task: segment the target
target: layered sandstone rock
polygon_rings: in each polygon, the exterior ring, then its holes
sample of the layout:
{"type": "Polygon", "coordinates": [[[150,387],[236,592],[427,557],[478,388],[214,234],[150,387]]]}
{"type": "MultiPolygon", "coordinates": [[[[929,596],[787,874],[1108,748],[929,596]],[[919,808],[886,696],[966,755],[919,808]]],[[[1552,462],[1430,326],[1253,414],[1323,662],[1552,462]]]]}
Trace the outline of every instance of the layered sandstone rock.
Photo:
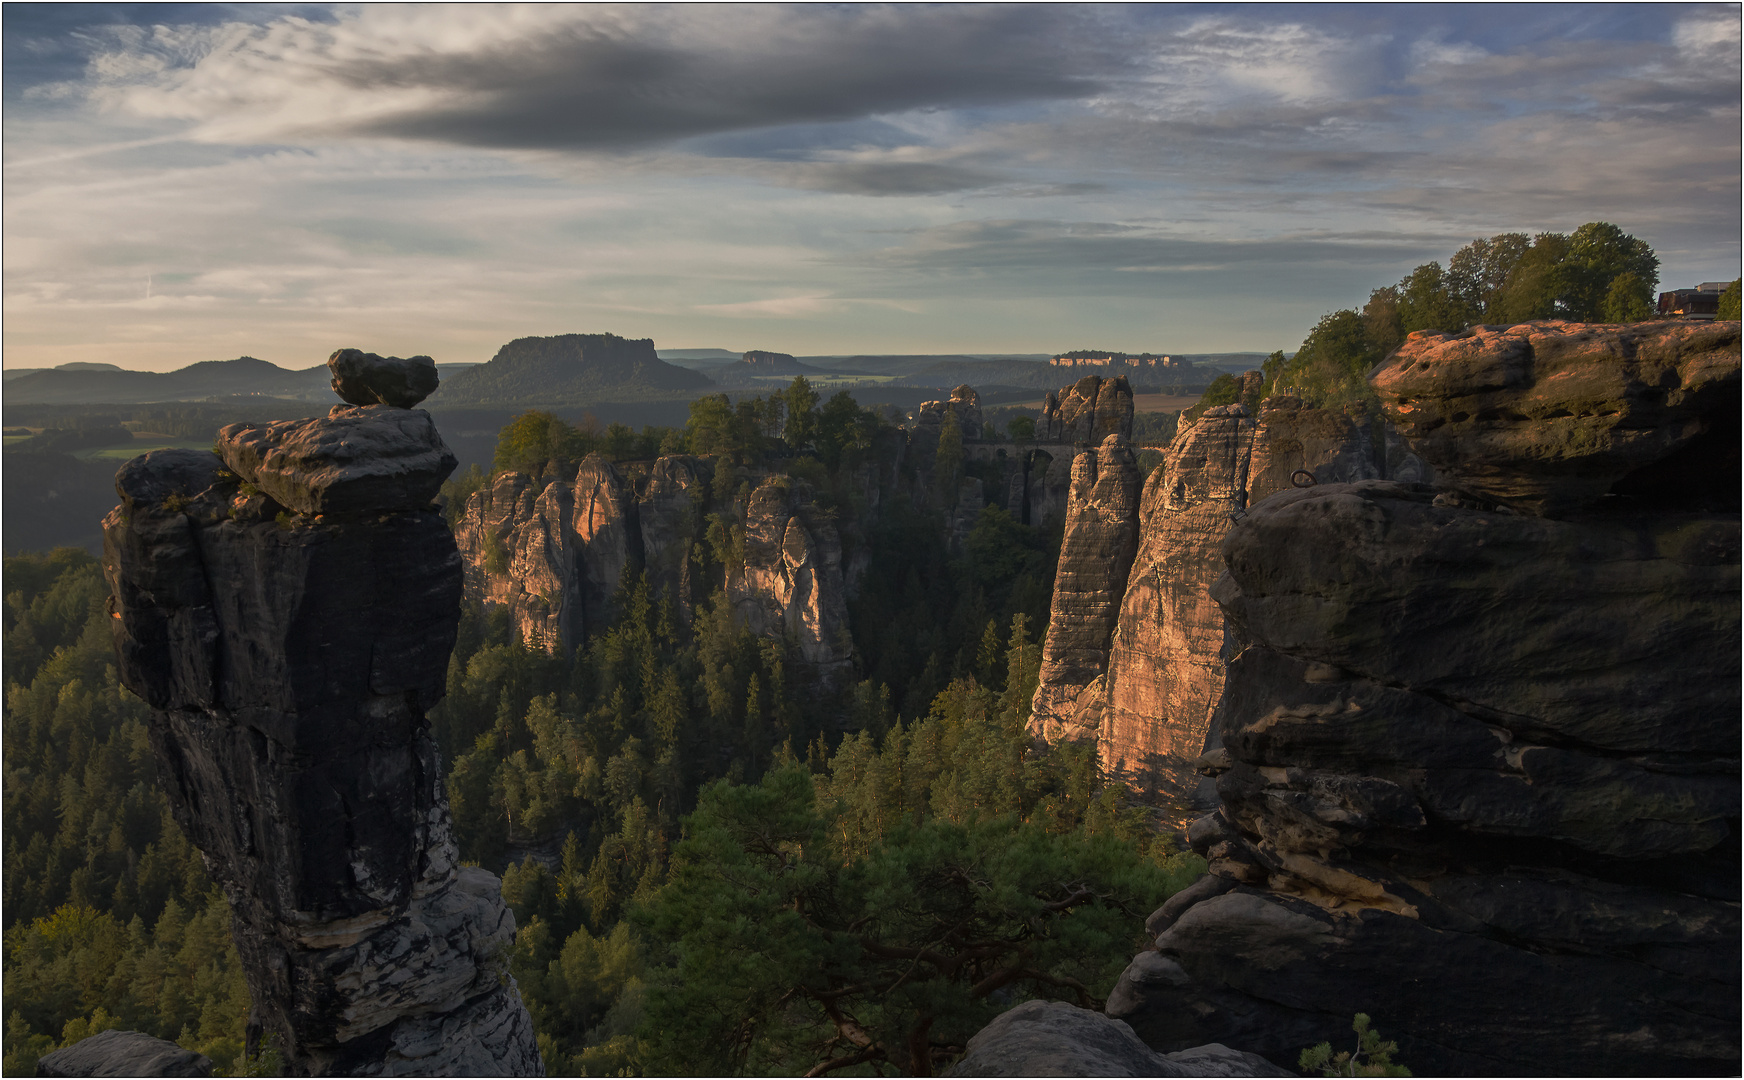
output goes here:
{"type": "Polygon", "coordinates": [[[653,462],[639,496],[612,463],[595,453],[582,462],[573,478],[550,478],[542,482],[518,472],[501,472],[470,498],[454,530],[465,567],[468,593],[489,606],[505,605],[520,639],[548,649],[578,645],[591,631],[609,624],[611,603],[626,574],[645,569],[654,592],[672,601],[676,615],[688,623],[691,611],[690,549],[696,526],[694,503],[705,485],[697,458],[666,456],[653,462]]]}
{"type": "Polygon", "coordinates": [[[1119,434],[1131,440],[1133,407],[1132,392],[1125,376],[1110,378],[1091,375],[1060,391],[1050,391],[1044,400],[1042,421],[1038,426],[1037,441],[1096,447],[1110,434],[1119,434]]]}
{"type": "Polygon", "coordinates": [[[455,529],[456,542],[463,559],[467,592],[489,607],[505,606],[518,639],[548,650],[582,641],[587,626],[581,601],[581,568],[574,537],[574,484],[555,479],[543,484],[520,472],[499,473],[471,498],[455,529]]]}
{"type": "Polygon", "coordinates": [[[1074,464],[1071,492],[1031,721],[1032,730],[1048,741],[1096,736],[1102,717],[1102,676],[1107,669],[1109,646],[1138,541],[1138,502],[1141,479],[1133,449],[1120,434],[1110,434],[1097,450],[1079,454],[1074,464]]]}
{"type": "Polygon", "coordinates": [[[640,526],[634,500],[614,464],[596,452],[582,460],[573,483],[574,501],[573,534],[578,571],[575,578],[584,625],[591,628],[608,624],[612,599],[633,559],[641,554],[640,526]]]}
{"type": "Polygon", "coordinates": [[[36,1075],[41,1077],[211,1077],[213,1065],[210,1059],[173,1043],[138,1032],[111,1029],[91,1036],[63,1049],[44,1055],[38,1062],[36,1075]]]}
{"type": "Polygon", "coordinates": [[[1075,456],[1063,447],[1053,447],[1054,452],[1038,448],[1028,451],[1022,460],[1022,471],[1013,470],[1014,513],[1023,523],[1045,528],[1051,522],[1063,522],[1068,512],[1072,473],[1075,456]]]}
{"type": "Polygon", "coordinates": [[[285,421],[262,425],[234,424],[221,429],[217,441],[227,465],[247,483],[294,511],[312,514],[349,514],[427,506],[457,463],[426,412],[383,405],[357,406],[339,405],[325,418],[285,421]]]}
{"type": "Polygon", "coordinates": [[[439,510],[406,494],[434,490],[453,463],[421,414],[375,406],[276,429],[285,447],[257,428],[232,427],[220,437],[226,459],[202,451],[160,451],[132,460],[116,474],[122,504],[105,519],[105,557],[121,681],[151,705],[150,734],[173,811],[232,904],[234,934],[253,1001],[251,1037],[274,1034],[288,1069],[298,1075],[538,1075],[542,1070],[530,1022],[506,967],[515,925],[492,874],[459,866],[436,748],[424,715],[442,696],[462,585],[461,559],[439,510]],[[274,501],[281,494],[323,489],[351,493],[295,517],[274,501]],[[404,466],[436,458],[433,476],[404,466]],[[382,447],[385,463],[374,463],[359,447],[382,447]],[[358,492],[386,493],[373,505],[358,492]]]}
{"type": "Polygon", "coordinates": [[[1701,483],[1690,474],[1711,466],[1717,456],[1736,461],[1739,433],[1723,402],[1735,402],[1739,323],[1671,321],[1628,325],[1594,325],[1552,321],[1501,327],[1478,326],[1458,335],[1416,332],[1371,377],[1389,417],[1418,453],[1436,469],[1442,485],[1526,512],[1563,513],[1609,494],[1652,495],[1701,483]],[[1615,487],[1627,476],[1633,485],[1620,493],[1615,487]]]}
{"type": "Polygon", "coordinates": [[[1175,435],[1162,465],[1152,473],[1138,506],[1139,550],[1127,579],[1106,670],[1100,748],[1104,768],[1158,801],[1181,821],[1208,804],[1214,795],[1189,766],[1204,750],[1223,683],[1225,632],[1223,615],[1209,594],[1223,567],[1218,544],[1247,506],[1290,486],[1370,478],[1377,472],[1368,432],[1341,412],[1306,407],[1295,397],[1267,398],[1256,422],[1242,405],[1216,406],[1175,435]]]}
{"type": "Polygon", "coordinates": [[[1214,408],[1175,436],[1161,466],[1153,471],[1143,491],[1139,513],[1140,537],[1111,644],[1106,689],[1108,695],[1098,750],[1107,772],[1171,806],[1190,806],[1199,781],[1185,766],[1203,751],[1210,718],[1222,688],[1224,621],[1208,591],[1222,570],[1216,547],[1247,499],[1249,460],[1256,427],[1241,405],[1214,408]]]}
{"type": "MultiPolygon", "coordinates": [[[[1159,1050],[1221,1040],[1288,1062],[1301,1047],[1346,1036],[1349,1014],[1365,1010],[1419,1074],[1734,1074],[1739,1070],[1740,538],[1737,465],[1712,457],[1702,482],[1647,493],[1642,486],[1704,435],[1737,424],[1737,324],[1676,329],[1685,342],[1733,341],[1730,362],[1703,361],[1705,403],[1658,414],[1668,431],[1629,428],[1593,438],[1554,435],[1570,418],[1551,408],[1539,433],[1525,419],[1549,391],[1534,379],[1485,398],[1487,414],[1463,446],[1428,424],[1417,448],[1457,490],[1374,480],[1284,493],[1249,509],[1222,546],[1229,573],[1213,591],[1231,623],[1233,656],[1203,772],[1214,777],[1220,806],[1188,832],[1213,874],[1153,915],[1158,948],[1135,959],[1108,1005],[1159,1050]]],[[[1541,328],[1447,338],[1456,388],[1469,370],[1506,371],[1541,328]]],[[[1596,351],[1569,378],[1602,383],[1622,341],[1663,341],[1668,329],[1598,327],[1584,338],[1596,351]]],[[[1405,397],[1386,365],[1374,377],[1389,408],[1456,396],[1430,380],[1405,397]]],[[[1581,335],[1566,326],[1552,335],[1564,346],[1581,335]]]]}
{"type": "Polygon", "coordinates": [[[771,477],[754,490],[746,510],[743,567],[727,569],[726,592],[736,616],[753,634],[772,637],[791,636],[811,677],[826,682],[844,678],[851,670],[852,649],[841,570],[841,543],[834,525],[815,510],[786,477],[771,477]]]}
{"type": "Polygon", "coordinates": [[[697,459],[672,455],[659,458],[653,464],[636,505],[637,527],[642,549],[641,561],[654,594],[671,600],[681,624],[688,626],[693,618],[691,567],[692,539],[695,535],[706,479],[697,459]]]}

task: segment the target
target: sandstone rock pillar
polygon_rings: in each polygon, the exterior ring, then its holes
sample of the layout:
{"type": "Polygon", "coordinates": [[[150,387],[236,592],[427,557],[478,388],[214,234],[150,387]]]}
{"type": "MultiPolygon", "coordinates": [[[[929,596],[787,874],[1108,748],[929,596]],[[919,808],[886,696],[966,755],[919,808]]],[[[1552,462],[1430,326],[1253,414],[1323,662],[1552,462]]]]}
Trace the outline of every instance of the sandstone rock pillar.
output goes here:
{"type": "Polygon", "coordinates": [[[151,737],[173,811],[231,901],[235,937],[253,1000],[251,1035],[273,1038],[294,1075],[542,1075],[531,1023],[506,966],[515,928],[494,875],[459,865],[438,755],[425,714],[441,697],[458,618],[463,573],[453,538],[431,499],[455,463],[424,412],[376,405],[335,408],[329,417],[256,427],[234,424],[219,436],[223,455],[185,450],[156,451],[125,464],[116,476],[122,503],[105,520],[105,557],[121,680],[151,705],[151,737]]]}
{"type": "Polygon", "coordinates": [[[1109,644],[1138,542],[1138,501],[1142,482],[1133,450],[1120,434],[1109,434],[1097,450],[1081,453],[1075,458],[1064,534],[1031,723],[1033,732],[1045,739],[1096,737],[1101,723],[1102,677],[1107,669],[1109,644]]]}

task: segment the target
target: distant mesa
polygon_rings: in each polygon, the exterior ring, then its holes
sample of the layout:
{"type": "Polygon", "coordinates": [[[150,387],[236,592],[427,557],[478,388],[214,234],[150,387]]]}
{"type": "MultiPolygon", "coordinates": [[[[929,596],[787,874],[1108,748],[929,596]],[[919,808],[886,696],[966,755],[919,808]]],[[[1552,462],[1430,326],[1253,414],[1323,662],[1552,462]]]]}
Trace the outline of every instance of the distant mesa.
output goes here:
{"type": "Polygon", "coordinates": [[[713,385],[706,375],[664,362],[657,356],[652,339],[626,339],[607,333],[518,338],[503,346],[491,360],[450,377],[431,398],[432,405],[479,404],[510,406],[585,404],[614,396],[631,398],[706,389],[713,385]]]}
{"type": "Polygon", "coordinates": [[[741,363],[754,368],[756,374],[779,375],[792,374],[821,373],[822,369],[800,362],[790,354],[759,350],[752,350],[744,353],[741,358],[741,363]]]}

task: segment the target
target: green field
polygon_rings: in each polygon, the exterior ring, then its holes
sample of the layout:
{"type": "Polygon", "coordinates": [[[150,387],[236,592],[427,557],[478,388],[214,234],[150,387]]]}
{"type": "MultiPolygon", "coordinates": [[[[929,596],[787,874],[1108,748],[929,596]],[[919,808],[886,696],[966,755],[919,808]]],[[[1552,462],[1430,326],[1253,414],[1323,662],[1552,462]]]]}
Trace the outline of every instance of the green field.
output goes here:
{"type": "Polygon", "coordinates": [[[199,449],[211,449],[212,438],[197,439],[193,438],[175,439],[158,436],[149,438],[136,438],[133,443],[76,451],[73,456],[82,460],[107,460],[124,461],[153,450],[172,448],[199,449]]]}

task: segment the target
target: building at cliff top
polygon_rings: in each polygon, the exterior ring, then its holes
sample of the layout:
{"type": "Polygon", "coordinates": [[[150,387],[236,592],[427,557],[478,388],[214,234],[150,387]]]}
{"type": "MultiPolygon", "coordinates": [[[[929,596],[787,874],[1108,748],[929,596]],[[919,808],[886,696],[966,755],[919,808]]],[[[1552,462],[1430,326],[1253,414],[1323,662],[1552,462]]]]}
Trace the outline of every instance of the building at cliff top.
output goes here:
{"type": "Polygon", "coordinates": [[[1660,293],[1657,304],[1657,312],[1660,316],[1702,320],[1715,319],[1718,314],[1720,298],[1731,283],[1710,281],[1701,283],[1692,289],[1680,289],[1660,293]]]}

